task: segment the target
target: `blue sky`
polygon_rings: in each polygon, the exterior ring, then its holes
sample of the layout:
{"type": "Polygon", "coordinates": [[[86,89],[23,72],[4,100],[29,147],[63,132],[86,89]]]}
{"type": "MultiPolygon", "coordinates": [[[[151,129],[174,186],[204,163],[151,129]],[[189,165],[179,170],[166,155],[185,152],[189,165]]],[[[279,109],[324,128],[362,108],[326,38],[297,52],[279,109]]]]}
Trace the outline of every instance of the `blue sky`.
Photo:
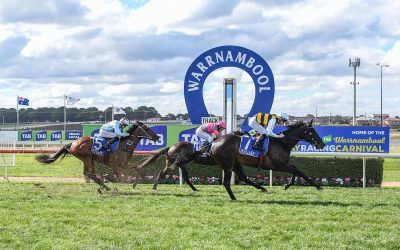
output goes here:
{"type": "MultiPolygon", "coordinates": [[[[82,99],[74,106],[79,107],[95,106],[105,108],[112,105],[137,107],[143,105],[155,107],[161,114],[186,112],[183,94],[183,82],[186,71],[192,61],[203,52],[214,47],[224,45],[235,45],[249,48],[262,56],[270,66],[274,75],[276,91],[272,112],[286,112],[292,115],[314,114],[317,107],[319,115],[339,114],[352,116],[353,112],[353,87],[349,84],[353,79],[353,71],[348,66],[348,58],[361,57],[361,67],[357,69],[357,114],[380,113],[380,69],[376,66],[377,62],[389,64],[383,75],[383,110],[392,116],[400,114],[399,76],[400,60],[400,20],[398,16],[400,1],[272,1],[250,0],[246,1],[230,0],[154,0],[150,1],[134,0],[0,0],[0,107],[15,107],[17,93],[29,99],[31,107],[62,106],[64,94],[82,99]]],[[[222,82],[224,77],[235,77],[238,82],[238,114],[248,113],[254,97],[254,87],[249,76],[243,70],[232,68],[223,68],[209,75],[205,83],[204,94],[207,108],[218,114],[222,113],[222,82]]]]}

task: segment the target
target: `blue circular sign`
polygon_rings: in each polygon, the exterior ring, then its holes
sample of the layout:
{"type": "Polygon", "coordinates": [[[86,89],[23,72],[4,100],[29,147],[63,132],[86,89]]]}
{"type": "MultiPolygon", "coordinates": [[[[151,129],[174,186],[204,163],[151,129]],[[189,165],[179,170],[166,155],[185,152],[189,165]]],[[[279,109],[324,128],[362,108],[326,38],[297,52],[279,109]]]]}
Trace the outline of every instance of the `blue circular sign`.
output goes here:
{"type": "MultiPolygon", "coordinates": [[[[255,96],[253,104],[248,116],[249,117],[259,112],[269,113],[273,103],[275,87],[273,74],[267,62],[260,56],[256,53],[243,47],[228,45],[213,48],[203,53],[194,60],[188,69],[185,77],[184,86],[184,94],[187,108],[192,124],[201,124],[201,117],[205,117],[209,116],[203,97],[203,86],[206,79],[210,73],[222,67],[236,67],[241,69],[248,73],[251,77],[255,86],[255,96]]],[[[243,124],[247,124],[247,119],[243,124]]]]}

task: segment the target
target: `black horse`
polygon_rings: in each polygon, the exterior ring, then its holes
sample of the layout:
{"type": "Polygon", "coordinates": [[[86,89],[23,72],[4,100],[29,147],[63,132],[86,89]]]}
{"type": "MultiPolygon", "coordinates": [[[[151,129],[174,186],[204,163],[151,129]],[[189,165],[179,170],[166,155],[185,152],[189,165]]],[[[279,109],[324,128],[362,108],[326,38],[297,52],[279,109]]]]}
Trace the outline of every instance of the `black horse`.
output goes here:
{"type": "Polygon", "coordinates": [[[318,190],[322,190],[322,187],[304,174],[293,165],[289,164],[290,154],[293,147],[300,141],[305,141],[315,146],[321,150],[325,145],[312,125],[312,120],[308,124],[300,121],[288,126],[287,130],[282,133],[286,136],[282,138],[271,138],[269,144],[269,148],[262,161],[257,158],[245,155],[239,153],[241,138],[239,135],[229,134],[223,136],[215,141],[211,147],[211,156],[207,159],[201,159],[199,153],[193,151],[193,144],[186,142],[181,142],[162,150],[157,154],[149,158],[136,168],[141,169],[157,160],[161,155],[166,155],[167,161],[167,166],[158,176],[153,187],[156,191],[158,182],[165,177],[166,174],[171,171],[177,166],[181,168],[183,178],[188,185],[195,191],[197,190],[190,181],[188,176],[188,172],[185,166],[187,163],[193,160],[198,163],[206,165],[220,165],[224,172],[224,179],[223,184],[232,200],[236,200],[230,186],[230,180],[232,175],[232,171],[236,173],[240,181],[242,181],[264,192],[268,192],[265,188],[247,178],[243,171],[242,164],[253,167],[278,171],[287,172],[292,174],[290,181],[285,184],[285,190],[294,184],[295,178],[297,176],[304,178],[309,184],[315,186],[318,190]]]}

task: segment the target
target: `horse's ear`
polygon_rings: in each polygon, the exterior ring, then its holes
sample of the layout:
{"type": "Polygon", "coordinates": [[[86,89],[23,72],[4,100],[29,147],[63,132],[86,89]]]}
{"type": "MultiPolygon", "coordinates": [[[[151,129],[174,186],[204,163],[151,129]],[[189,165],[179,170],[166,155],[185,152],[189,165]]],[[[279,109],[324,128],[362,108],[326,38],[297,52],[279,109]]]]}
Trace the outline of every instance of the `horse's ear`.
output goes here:
{"type": "Polygon", "coordinates": [[[310,128],[312,126],[313,120],[312,118],[308,125],[310,128]]]}

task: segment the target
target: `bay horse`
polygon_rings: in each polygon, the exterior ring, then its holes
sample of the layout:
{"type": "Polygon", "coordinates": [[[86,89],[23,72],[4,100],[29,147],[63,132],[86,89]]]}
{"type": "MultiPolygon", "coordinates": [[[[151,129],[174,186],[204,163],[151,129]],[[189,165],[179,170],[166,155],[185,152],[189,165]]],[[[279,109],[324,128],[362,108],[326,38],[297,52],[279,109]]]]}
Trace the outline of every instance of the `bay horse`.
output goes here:
{"type": "Polygon", "coordinates": [[[214,141],[211,147],[211,157],[204,159],[201,158],[198,152],[194,152],[192,143],[184,142],[180,142],[168,148],[163,149],[157,154],[149,158],[137,167],[138,170],[157,160],[160,156],[165,155],[167,164],[164,170],[159,173],[153,187],[155,191],[160,180],[177,166],[182,169],[182,176],[186,183],[190,186],[193,191],[198,191],[190,181],[188,176],[188,172],[185,165],[191,161],[206,165],[219,165],[222,167],[224,174],[223,184],[231,199],[236,200],[230,186],[232,171],[238,176],[239,180],[264,192],[268,192],[265,188],[258,184],[248,179],[243,170],[242,165],[258,168],[291,173],[292,177],[285,185],[285,190],[294,184],[295,178],[297,176],[304,178],[309,184],[315,186],[318,190],[322,190],[321,186],[313,180],[308,177],[293,165],[289,164],[290,154],[294,146],[300,141],[305,141],[313,145],[318,149],[322,149],[325,145],[315,129],[312,125],[312,120],[308,123],[304,123],[303,121],[299,121],[294,124],[287,126],[287,130],[283,131],[284,138],[276,138],[270,137],[268,152],[265,154],[261,163],[258,158],[245,155],[239,153],[239,149],[241,141],[241,136],[236,134],[227,134],[214,141]]]}
{"type": "Polygon", "coordinates": [[[83,174],[91,179],[101,187],[97,190],[100,194],[103,188],[107,191],[112,190],[99,178],[98,178],[95,172],[95,166],[94,162],[98,162],[110,166],[113,171],[117,172],[119,167],[122,166],[134,167],[131,161],[134,150],[141,139],[149,139],[153,141],[158,141],[159,137],[153,130],[141,122],[137,121],[133,124],[129,125],[126,131],[130,135],[120,139],[118,149],[109,157],[105,157],[93,154],[91,150],[93,143],[92,137],[86,136],[80,138],[60,148],[56,153],[48,155],[44,154],[35,156],[36,160],[42,163],[49,164],[57,160],[61,156],[65,157],[67,154],[71,154],[83,162],[84,168],[83,174]]]}

